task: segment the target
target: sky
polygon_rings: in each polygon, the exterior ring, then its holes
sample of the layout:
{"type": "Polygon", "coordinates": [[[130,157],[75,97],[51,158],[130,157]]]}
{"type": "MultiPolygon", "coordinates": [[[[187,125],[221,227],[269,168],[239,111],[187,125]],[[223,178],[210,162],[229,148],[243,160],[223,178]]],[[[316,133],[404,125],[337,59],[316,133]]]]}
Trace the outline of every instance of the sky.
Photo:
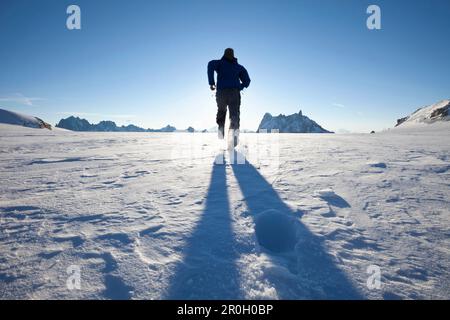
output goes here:
{"type": "Polygon", "coordinates": [[[339,132],[364,132],[392,127],[397,119],[411,113],[419,107],[450,98],[450,18],[450,0],[399,0],[393,1],[371,0],[241,0],[237,1],[193,0],[70,0],[0,0],[0,107],[37,116],[53,124],[70,115],[76,115],[93,122],[112,120],[119,124],[134,124],[147,128],[160,128],[168,124],[184,129],[190,126],[199,129],[215,127],[215,98],[208,85],[206,67],[209,60],[221,58],[224,48],[233,47],[238,60],[248,71],[252,81],[250,87],[243,91],[241,111],[241,128],[256,130],[264,114],[268,111],[273,115],[301,112],[327,129],[339,132]],[[367,7],[373,3],[381,8],[381,30],[369,30],[366,25],[367,7]],[[77,4],[81,10],[81,30],[69,30],[66,26],[67,6],[77,4]]]}

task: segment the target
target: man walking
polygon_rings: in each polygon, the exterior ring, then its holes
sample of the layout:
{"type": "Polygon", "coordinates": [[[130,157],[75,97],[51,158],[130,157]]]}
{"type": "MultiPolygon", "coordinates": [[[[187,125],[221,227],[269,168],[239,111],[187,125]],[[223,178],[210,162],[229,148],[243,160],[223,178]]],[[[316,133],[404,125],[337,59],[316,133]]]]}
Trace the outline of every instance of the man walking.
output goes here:
{"type": "Polygon", "coordinates": [[[208,78],[211,91],[217,89],[216,96],[216,100],[218,108],[216,119],[218,126],[219,139],[224,139],[224,128],[226,115],[228,106],[230,121],[230,127],[229,138],[233,138],[232,143],[228,143],[234,147],[237,145],[239,132],[240,120],[240,104],[241,100],[240,91],[249,86],[250,80],[247,70],[237,62],[233,49],[227,48],[224,53],[223,57],[219,60],[213,60],[208,63],[208,78]],[[214,76],[214,70],[217,74],[217,85],[216,87],[214,76]]]}

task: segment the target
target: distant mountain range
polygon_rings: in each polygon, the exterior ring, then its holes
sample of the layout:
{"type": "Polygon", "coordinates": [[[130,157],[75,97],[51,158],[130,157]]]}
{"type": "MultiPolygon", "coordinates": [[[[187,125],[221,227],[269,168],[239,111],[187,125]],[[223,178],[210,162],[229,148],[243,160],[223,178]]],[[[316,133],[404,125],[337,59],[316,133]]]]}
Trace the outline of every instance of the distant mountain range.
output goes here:
{"type": "Polygon", "coordinates": [[[423,107],[418,109],[407,117],[401,118],[397,120],[396,127],[401,126],[401,127],[415,125],[423,123],[432,123],[440,121],[450,121],[450,100],[444,100],[435,104],[423,107]]]}
{"type": "MultiPolygon", "coordinates": [[[[308,117],[303,115],[301,109],[299,112],[288,116],[281,114],[273,117],[270,113],[266,113],[260,123],[257,132],[264,130],[270,131],[273,129],[278,129],[280,133],[334,133],[325,129],[308,117]]],[[[132,124],[119,126],[114,121],[101,121],[96,124],[89,123],[86,119],[82,119],[78,117],[71,116],[60,120],[56,127],[76,131],[107,132],[173,132],[177,131],[186,132],[197,132],[192,126],[184,130],[177,130],[174,126],[168,125],[159,129],[145,129],[132,124]]],[[[400,127],[411,126],[419,124],[429,124],[437,122],[450,122],[450,100],[444,100],[434,104],[420,108],[408,116],[397,120],[396,127],[400,127]]],[[[52,126],[40,118],[11,111],[0,109],[0,123],[24,126],[34,128],[46,128],[51,130],[52,126]]],[[[217,132],[217,127],[213,127],[208,130],[199,130],[198,132],[217,132]]],[[[243,132],[253,132],[248,130],[240,130],[243,132]]]]}
{"type": "Polygon", "coordinates": [[[86,119],[82,119],[78,117],[71,116],[67,118],[60,120],[56,127],[62,128],[74,131],[80,131],[103,132],[173,132],[177,130],[175,127],[168,125],[160,129],[145,129],[132,124],[125,126],[117,126],[115,122],[111,121],[101,121],[97,124],[93,124],[89,123],[86,119]]]}
{"type": "Polygon", "coordinates": [[[322,127],[314,121],[307,117],[303,115],[301,109],[299,112],[291,115],[286,116],[282,114],[274,117],[270,113],[266,113],[263,118],[258,128],[257,133],[264,129],[269,132],[273,129],[278,129],[280,133],[334,133],[327,130],[322,127]]]}

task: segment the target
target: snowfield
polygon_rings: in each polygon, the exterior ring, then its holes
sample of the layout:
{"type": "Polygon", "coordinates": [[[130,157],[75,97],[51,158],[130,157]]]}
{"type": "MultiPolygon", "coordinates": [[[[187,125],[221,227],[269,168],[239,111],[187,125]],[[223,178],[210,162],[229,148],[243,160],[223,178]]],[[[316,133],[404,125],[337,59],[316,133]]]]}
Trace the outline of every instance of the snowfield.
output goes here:
{"type": "Polygon", "coordinates": [[[326,134],[242,134],[238,153],[224,152],[214,133],[88,133],[27,128],[2,124],[0,130],[0,297],[23,299],[293,299],[450,299],[450,138],[450,126],[446,122],[426,127],[393,129],[385,133],[336,135],[326,134]]]}

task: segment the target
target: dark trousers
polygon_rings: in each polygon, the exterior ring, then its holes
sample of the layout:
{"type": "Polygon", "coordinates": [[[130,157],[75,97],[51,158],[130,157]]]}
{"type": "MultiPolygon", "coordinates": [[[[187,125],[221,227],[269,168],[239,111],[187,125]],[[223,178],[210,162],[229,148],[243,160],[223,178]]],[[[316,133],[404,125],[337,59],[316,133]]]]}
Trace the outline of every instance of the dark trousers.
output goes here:
{"type": "Polygon", "coordinates": [[[239,89],[219,89],[216,94],[216,100],[218,108],[216,119],[217,124],[222,127],[225,125],[226,114],[227,112],[227,106],[229,110],[230,124],[230,129],[239,129],[240,123],[240,108],[241,98],[239,89]]]}

